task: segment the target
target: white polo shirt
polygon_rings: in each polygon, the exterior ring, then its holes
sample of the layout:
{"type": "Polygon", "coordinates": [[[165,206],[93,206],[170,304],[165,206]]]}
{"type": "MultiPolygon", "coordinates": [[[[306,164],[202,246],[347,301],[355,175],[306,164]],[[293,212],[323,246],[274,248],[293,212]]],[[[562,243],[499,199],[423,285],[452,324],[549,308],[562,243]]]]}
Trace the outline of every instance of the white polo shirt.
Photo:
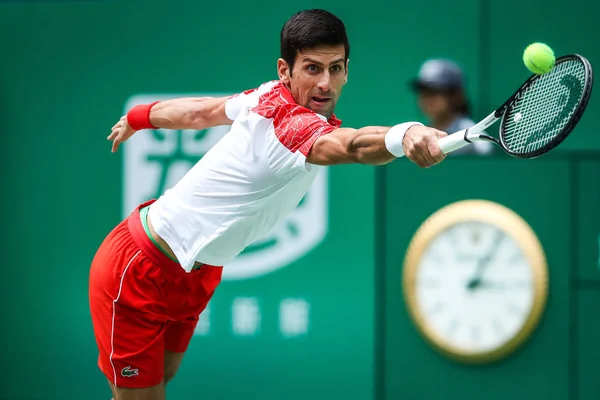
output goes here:
{"type": "Polygon", "coordinates": [[[149,210],[149,218],[156,232],[170,246],[184,270],[190,271],[195,261],[210,265],[221,266],[230,262],[251,243],[262,238],[291,211],[295,208],[311,186],[320,168],[307,162],[306,157],[316,139],[340,127],[341,121],[334,116],[329,119],[295,103],[290,91],[280,81],[270,81],[255,89],[230,97],[226,104],[226,114],[233,122],[230,131],[198,161],[178,183],[159,197],[149,210]]]}

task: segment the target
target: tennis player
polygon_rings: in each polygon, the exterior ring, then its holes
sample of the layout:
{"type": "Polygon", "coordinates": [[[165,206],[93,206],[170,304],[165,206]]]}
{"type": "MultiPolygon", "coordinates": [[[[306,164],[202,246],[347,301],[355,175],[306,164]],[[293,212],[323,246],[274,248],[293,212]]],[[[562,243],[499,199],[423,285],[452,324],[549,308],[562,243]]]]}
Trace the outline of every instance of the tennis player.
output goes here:
{"type": "Polygon", "coordinates": [[[403,153],[421,167],[429,167],[445,159],[436,141],[446,133],[412,122],[405,122],[391,127],[371,126],[358,129],[342,128],[334,109],[348,77],[349,43],[343,21],[325,10],[306,10],[293,15],[281,29],[281,57],[277,62],[278,80],[263,83],[255,88],[233,96],[218,98],[181,98],[134,107],[114,125],[110,137],[113,152],[139,129],[200,129],[229,124],[231,129],[177,184],[159,197],[140,205],[105,238],[93,260],[90,273],[89,301],[99,356],[98,365],[109,381],[115,400],[165,400],[165,385],[176,373],[201,314],[221,280],[222,266],[230,262],[247,246],[264,235],[296,207],[311,185],[322,166],[353,163],[384,165],[403,153]]]}

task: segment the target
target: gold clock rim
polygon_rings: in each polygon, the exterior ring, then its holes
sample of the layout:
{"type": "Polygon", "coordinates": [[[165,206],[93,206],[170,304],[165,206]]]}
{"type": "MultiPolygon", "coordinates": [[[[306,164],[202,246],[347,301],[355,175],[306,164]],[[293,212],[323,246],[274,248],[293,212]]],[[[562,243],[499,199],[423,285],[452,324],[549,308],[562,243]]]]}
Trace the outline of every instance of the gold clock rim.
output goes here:
{"type": "Polygon", "coordinates": [[[462,200],[445,206],[434,213],[423,222],[413,236],[405,255],[402,282],[402,288],[409,316],[422,336],[435,348],[449,357],[459,361],[472,364],[489,363],[506,357],[521,347],[534,332],[540,321],[546,306],[548,291],[548,279],[547,262],[543,248],[536,234],[527,222],[517,213],[505,206],[489,200],[462,200]],[[512,237],[520,247],[531,265],[534,290],[533,305],[520,330],[509,340],[501,346],[493,350],[480,352],[470,352],[455,346],[436,333],[423,316],[417,304],[415,282],[420,260],[424,252],[437,235],[458,222],[475,221],[493,224],[512,237]]]}

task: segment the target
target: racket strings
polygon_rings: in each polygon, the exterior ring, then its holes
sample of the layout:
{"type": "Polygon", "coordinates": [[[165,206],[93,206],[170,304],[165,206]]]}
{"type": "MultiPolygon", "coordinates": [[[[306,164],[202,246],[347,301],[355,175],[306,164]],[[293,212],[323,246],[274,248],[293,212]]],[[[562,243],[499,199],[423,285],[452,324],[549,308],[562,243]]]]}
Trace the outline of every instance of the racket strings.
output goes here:
{"type": "Polygon", "coordinates": [[[561,133],[575,112],[583,94],[586,70],[584,66],[579,60],[568,60],[557,65],[549,72],[539,77],[524,91],[520,93],[511,106],[507,113],[503,137],[504,144],[510,151],[523,154],[536,151],[545,146],[561,133]]]}

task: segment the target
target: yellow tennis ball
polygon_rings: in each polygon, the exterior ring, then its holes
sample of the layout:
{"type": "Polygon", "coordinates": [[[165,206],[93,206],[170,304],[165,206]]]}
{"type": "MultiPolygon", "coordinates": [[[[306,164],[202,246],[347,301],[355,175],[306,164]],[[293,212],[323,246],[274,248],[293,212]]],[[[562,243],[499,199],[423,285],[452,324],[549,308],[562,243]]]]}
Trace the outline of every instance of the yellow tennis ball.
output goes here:
{"type": "Polygon", "coordinates": [[[553,67],[555,63],[555,56],[553,51],[550,47],[543,43],[532,43],[524,50],[523,59],[525,65],[530,71],[536,74],[543,74],[549,72],[553,67]]]}

